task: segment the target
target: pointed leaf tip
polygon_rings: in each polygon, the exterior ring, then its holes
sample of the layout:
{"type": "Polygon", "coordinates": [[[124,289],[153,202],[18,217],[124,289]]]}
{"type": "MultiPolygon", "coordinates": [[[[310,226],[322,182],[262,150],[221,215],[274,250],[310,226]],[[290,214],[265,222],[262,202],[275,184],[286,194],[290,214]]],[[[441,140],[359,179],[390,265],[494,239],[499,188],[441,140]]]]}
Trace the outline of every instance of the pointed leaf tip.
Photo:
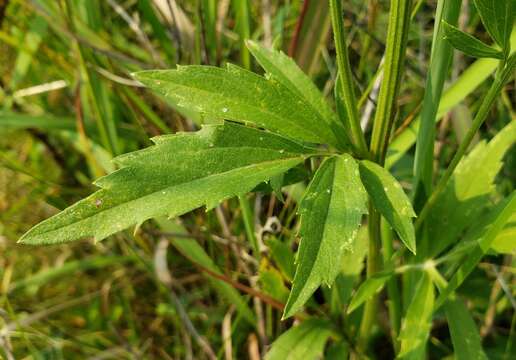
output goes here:
{"type": "Polygon", "coordinates": [[[364,185],[375,207],[389,223],[397,233],[401,240],[412,253],[416,254],[416,245],[415,232],[412,219],[416,216],[410,201],[397,180],[385,169],[377,164],[367,160],[360,161],[360,175],[364,185]]]}
{"type": "Polygon", "coordinates": [[[357,162],[349,155],[345,154],[329,158],[322,163],[308,187],[300,204],[300,228],[299,232],[300,242],[297,260],[297,266],[294,278],[292,289],[285,308],[283,319],[290,317],[302,308],[318,287],[322,284],[332,284],[342,267],[342,261],[344,254],[355,246],[355,238],[363,214],[367,212],[367,196],[360,179],[357,162]]]}

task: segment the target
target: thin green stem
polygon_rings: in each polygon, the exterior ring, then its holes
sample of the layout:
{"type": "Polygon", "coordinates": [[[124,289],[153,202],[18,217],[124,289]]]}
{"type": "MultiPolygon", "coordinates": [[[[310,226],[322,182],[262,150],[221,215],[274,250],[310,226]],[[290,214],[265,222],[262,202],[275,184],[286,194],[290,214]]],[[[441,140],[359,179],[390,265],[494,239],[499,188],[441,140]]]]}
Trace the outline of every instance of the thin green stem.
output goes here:
{"type": "Polygon", "coordinates": [[[342,102],[345,106],[346,114],[346,118],[341,120],[349,131],[350,140],[357,154],[363,157],[367,157],[368,152],[364,135],[360,125],[360,120],[358,115],[357,104],[353,84],[353,79],[348,54],[345,36],[342,13],[342,5],[341,0],[329,0],[331,17],[337,58],[337,64],[340,81],[337,82],[341,88],[337,93],[342,96],[342,102]]]}
{"type": "Polygon", "coordinates": [[[245,229],[247,238],[253,248],[254,256],[259,259],[260,257],[260,251],[259,246],[254,229],[253,213],[251,209],[249,199],[244,195],[238,197],[239,199],[239,204],[242,211],[242,215],[245,229]]]}
{"type": "Polygon", "coordinates": [[[433,39],[432,44],[430,70],[426,80],[425,92],[421,114],[420,128],[418,134],[416,151],[414,165],[414,202],[416,211],[418,211],[431,192],[433,173],[433,161],[436,123],[435,119],[437,115],[438,107],[448,70],[451,65],[453,56],[453,49],[448,41],[444,39],[442,32],[441,19],[453,25],[456,24],[460,12],[461,0],[439,0],[437,8],[433,39]]]}
{"type": "Polygon", "coordinates": [[[498,72],[475,117],[471,126],[465,136],[447,169],[436,186],[433,192],[424,206],[415,223],[416,232],[420,228],[432,208],[435,204],[439,196],[445,188],[449,180],[457,166],[469,147],[473,138],[480,127],[486,119],[491,107],[500,93],[504,85],[511,77],[516,65],[516,54],[512,54],[503,70],[498,72]]]}
{"type": "MultiPolygon", "coordinates": [[[[380,255],[381,241],[381,232],[380,225],[381,217],[370,201],[369,208],[369,220],[368,224],[369,238],[369,246],[367,258],[367,277],[369,278],[379,271],[380,271],[382,259],[380,255]]],[[[377,296],[373,296],[370,300],[366,302],[359,332],[359,343],[362,350],[366,348],[370,330],[376,319],[378,298],[377,296]]]]}
{"type": "Polygon", "coordinates": [[[236,28],[240,38],[240,52],[242,65],[247,69],[251,68],[250,54],[245,43],[246,40],[250,39],[250,22],[249,7],[248,0],[238,0],[232,1],[233,9],[235,14],[236,20],[236,28]]]}
{"type": "MultiPolygon", "coordinates": [[[[391,338],[395,352],[399,352],[399,346],[398,337],[401,324],[401,301],[397,278],[394,276],[387,281],[386,287],[389,300],[387,305],[388,307],[389,317],[391,328],[391,338]]],[[[393,252],[393,234],[392,230],[384,218],[381,222],[381,239],[382,243],[383,263],[384,269],[390,265],[393,252]]]]}
{"type": "MultiPolygon", "coordinates": [[[[404,66],[405,49],[407,40],[410,21],[411,0],[393,0],[391,3],[384,64],[384,77],[380,89],[377,107],[374,122],[370,150],[373,160],[383,165],[393,123],[396,102],[404,66]]],[[[380,223],[381,217],[370,204],[369,231],[369,247],[367,269],[367,277],[369,278],[381,269],[380,249],[382,240],[380,223]]],[[[376,294],[366,304],[360,330],[360,343],[364,346],[377,315],[377,308],[378,298],[376,294]]]]}
{"type": "Polygon", "coordinates": [[[374,160],[383,165],[396,110],[396,103],[404,67],[405,51],[410,21],[411,0],[393,0],[391,4],[389,18],[389,24],[386,43],[384,76],[381,87],[379,92],[378,103],[375,115],[370,150],[374,160]]]}

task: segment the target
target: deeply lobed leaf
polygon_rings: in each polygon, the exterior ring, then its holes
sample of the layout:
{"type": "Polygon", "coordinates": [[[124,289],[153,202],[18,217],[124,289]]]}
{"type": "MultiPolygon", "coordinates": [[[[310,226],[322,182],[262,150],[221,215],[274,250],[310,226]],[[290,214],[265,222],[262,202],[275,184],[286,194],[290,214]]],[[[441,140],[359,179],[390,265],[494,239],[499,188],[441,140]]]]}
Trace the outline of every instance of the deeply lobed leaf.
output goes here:
{"type": "Polygon", "coordinates": [[[297,267],[291,292],[284,311],[284,317],[289,317],[299,310],[321,284],[332,284],[335,278],[341,269],[342,258],[345,253],[353,250],[353,245],[362,216],[367,210],[367,196],[360,180],[358,165],[351,156],[344,154],[340,156],[329,158],[322,163],[308,187],[300,204],[300,244],[297,257],[297,267]]]}
{"type": "Polygon", "coordinates": [[[336,135],[329,126],[324,126],[328,120],[320,115],[298,92],[293,90],[277,80],[275,76],[263,77],[228,63],[226,69],[208,66],[178,66],[177,70],[166,70],[144,71],[133,74],[135,78],[155,91],[172,100],[182,107],[191,108],[210,117],[251,123],[288,137],[302,141],[331,145],[335,147],[342,147],[336,135]]]}
{"type": "Polygon", "coordinates": [[[114,160],[122,168],[97,181],[100,190],[34,227],[21,238],[20,242],[31,244],[57,243],[92,236],[98,241],[118,231],[160,215],[177,216],[204,205],[210,209],[226,198],[246,193],[258,184],[292,168],[317,151],[272,133],[235,124],[227,123],[221,126],[207,126],[197,132],[163,136],[153,139],[156,145],[143,150],[123,155],[114,160]]]}

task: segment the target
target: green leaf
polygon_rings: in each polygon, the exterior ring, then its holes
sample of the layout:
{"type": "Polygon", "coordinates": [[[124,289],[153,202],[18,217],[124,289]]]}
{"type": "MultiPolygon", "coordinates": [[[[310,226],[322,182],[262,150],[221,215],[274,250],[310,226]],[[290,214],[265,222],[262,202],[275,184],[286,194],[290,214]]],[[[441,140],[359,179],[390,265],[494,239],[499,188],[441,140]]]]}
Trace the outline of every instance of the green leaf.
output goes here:
{"type": "Polygon", "coordinates": [[[291,316],[301,308],[319,286],[324,283],[330,286],[341,269],[343,255],[347,252],[353,250],[355,238],[361,221],[362,215],[367,212],[367,196],[360,180],[358,166],[354,159],[346,153],[340,156],[329,158],[322,163],[308,187],[300,204],[300,244],[297,257],[297,267],[291,292],[284,311],[284,318],[291,316]]]}
{"type": "Polygon", "coordinates": [[[284,199],[282,191],[284,181],[285,177],[285,173],[272,177],[271,180],[270,178],[269,184],[277,199],[281,201],[282,202],[284,202],[284,199]]]}
{"type": "MultiPolygon", "coordinates": [[[[483,58],[477,60],[466,69],[442,94],[437,113],[436,120],[438,123],[448,111],[459,104],[492,74],[499,65],[499,60],[495,59],[483,58]]],[[[420,117],[416,117],[408,127],[397,136],[393,138],[389,146],[385,167],[389,169],[404,156],[407,152],[414,144],[416,140],[420,125],[420,117]]],[[[516,30],[511,34],[511,45],[516,47],[516,30]]]]}
{"type": "Polygon", "coordinates": [[[377,164],[367,160],[360,161],[360,174],[364,185],[375,207],[384,217],[395,230],[406,247],[415,254],[416,252],[416,246],[414,229],[411,218],[416,217],[411,204],[398,181],[386,170],[377,164]]]}
{"type": "Polygon", "coordinates": [[[110,266],[118,266],[130,262],[136,262],[136,257],[130,256],[118,256],[101,254],[103,255],[91,256],[77,260],[68,261],[56,267],[48,267],[36,273],[10,283],[8,291],[10,293],[26,288],[33,287],[37,287],[38,288],[48,283],[54,282],[59,280],[64,281],[65,276],[77,276],[77,273],[103,269],[110,266]]]}
{"type": "Polygon", "coordinates": [[[338,147],[339,141],[329,126],[324,126],[326,120],[321,118],[319,114],[300,96],[284,85],[273,76],[266,78],[245,70],[229,63],[226,69],[207,66],[178,66],[177,70],[142,71],[134,74],[135,78],[155,91],[176,102],[182,107],[190,108],[207,116],[247,123],[248,122],[291,138],[308,142],[326,144],[338,147]]]}
{"type": "Polygon", "coordinates": [[[468,310],[462,301],[457,299],[453,300],[449,300],[444,306],[454,349],[455,360],[482,360],[487,358],[482,348],[481,341],[477,328],[468,310]]]}
{"type": "Polygon", "coordinates": [[[514,0],[473,0],[478,11],[482,21],[489,34],[504,51],[508,55],[510,46],[509,42],[510,36],[513,26],[516,7],[515,9],[514,0]]]}
{"type": "Polygon", "coordinates": [[[272,345],[270,350],[265,357],[266,360],[280,360],[317,359],[322,357],[325,345],[328,339],[332,334],[332,329],[329,322],[321,319],[310,319],[304,321],[299,325],[291,328],[280,336],[272,345]]]}
{"type": "Polygon", "coordinates": [[[207,126],[195,133],[183,133],[158,137],[154,139],[156,145],[143,150],[123,155],[115,159],[121,169],[96,181],[100,190],[34,227],[21,238],[20,242],[28,244],[44,244],[66,242],[85,237],[92,236],[98,241],[118,231],[161,215],[178,216],[206,204],[209,210],[225,199],[248,192],[259,183],[285,171],[302,162],[316,151],[271,133],[230,123],[220,126],[207,126]]]}
{"type": "Polygon", "coordinates": [[[384,272],[380,273],[377,273],[363,282],[354,295],[351,301],[347,310],[348,314],[352,312],[357,309],[360,305],[370,299],[371,297],[382,289],[387,281],[393,276],[393,272],[384,272]]]}
{"type": "MultiPolygon", "coordinates": [[[[247,41],[247,45],[252,54],[266,72],[271,75],[279,82],[304,99],[327,125],[334,130],[335,134],[345,134],[345,129],[326,100],[323,95],[311,80],[297,65],[294,60],[283,53],[284,52],[267,49],[252,41],[247,41]]],[[[339,139],[345,140],[341,136],[339,139]]],[[[346,147],[345,143],[341,144],[346,147]]]]}
{"type": "Polygon", "coordinates": [[[399,338],[401,342],[401,348],[397,358],[404,359],[423,359],[427,340],[428,339],[431,327],[434,301],[434,286],[428,275],[424,273],[421,278],[415,291],[407,310],[406,316],[403,320],[399,338]]]}
{"type": "Polygon", "coordinates": [[[344,341],[340,341],[336,343],[334,343],[330,346],[329,347],[324,356],[324,360],[337,360],[348,359],[349,353],[349,345],[344,341]]]}
{"type": "Polygon", "coordinates": [[[492,244],[492,248],[499,253],[502,253],[512,255],[516,254],[516,213],[514,213],[507,223],[502,231],[497,235],[492,244]]]}
{"type": "Polygon", "coordinates": [[[480,238],[472,249],[465,255],[462,263],[454,274],[446,287],[441,292],[436,302],[436,308],[438,308],[445,303],[449,295],[453,293],[458,288],[474,269],[478,263],[489,249],[490,249],[494,240],[501,231],[509,219],[516,211],[516,191],[513,191],[510,197],[501,204],[504,206],[497,206],[495,210],[496,212],[493,223],[486,229],[484,235],[480,238]]]}
{"type": "Polygon", "coordinates": [[[503,59],[504,55],[503,52],[491,47],[474,37],[443,21],[443,29],[445,38],[451,43],[453,47],[470,56],[478,58],[485,58],[483,57],[492,58],[503,59]]]}
{"type": "Polygon", "coordinates": [[[293,279],[295,271],[295,266],[294,255],[291,248],[285,243],[281,241],[274,237],[269,237],[271,238],[266,239],[266,244],[269,248],[271,256],[278,267],[281,271],[284,277],[291,281],[293,279]]]}
{"type": "Polygon", "coordinates": [[[260,264],[259,275],[259,281],[261,289],[267,294],[274,298],[283,303],[287,300],[289,293],[289,289],[285,286],[284,279],[280,271],[271,266],[265,258],[260,264]]]}
{"type": "Polygon", "coordinates": [[[475,147],[458,165],[446,188],[439,197],[433,209],[427,218],[429,238],[434,240],[430,243],[429,256],[435,256],[457,241],[468,227],[480,221],[486,208],[490,203],[489,199],[495,188],[494,181],[503,164],[502,160],[507,152],[516,142],[516,122],[511,120],[488,144],[484,141],[478,143],[475,147]]]}

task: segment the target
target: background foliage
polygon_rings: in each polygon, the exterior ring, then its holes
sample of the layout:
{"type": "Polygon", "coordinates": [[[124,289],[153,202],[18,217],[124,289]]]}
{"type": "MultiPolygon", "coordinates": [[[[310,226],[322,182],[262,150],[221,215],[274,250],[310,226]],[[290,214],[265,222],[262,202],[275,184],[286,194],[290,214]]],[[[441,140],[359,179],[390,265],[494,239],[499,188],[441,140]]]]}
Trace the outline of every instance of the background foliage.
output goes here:
{"type": "MultiPolygon", "coordinates": [[[[224,109],[196,111],[144,89],[129,75],[135,71],[173,67],[177,64],[205,64],[221,66],[228,62],[261,72],[243,40],[249,39],[285,50],[310,77],[331,101],[336,72],[335,48],[330,35],[330,19],[326,1],[294,1],[196,0],[186,1],[144,0],[134,1],[0,0],[0,346],[6,358],[261,358],[278,337],[277,347],[266,355],[272,359],[326,356],[361,355],[356,339],[361,313],[358,295],[348,307],[353,292],[360,283],[368,235],[361,229],[353,254],[345,256],[343,269],[332,288],[319,288],[307,305],[307,314],[320,317],[304,321],[305,314],[280,322],[294,274],[294,254],[298,224],[295,215],[310,170],[299,166],[289,171],[283,180],[294,185],[279,190],[272,180],[255,195],[227,200],[212,211],[197,210],[178,221],[163,219],[145,223],[134,232],[124,231],[96,244],[91,241],[45,247],[28,247],[15,244],[21,235],[35,224],[96,190],[91,181],[116,169],[109,159],[150,145],[150,136],[200,129],[200,125],[218,123],[220,115],[231,116],[224,109]]],[[[430,358],[452,357],[456,346],[480,354],[470,345],[481,342],[488,358],[510,358],[515,355],[514,245],[514,227],[507,225],[489,251],[458,291],[458,298],[433,315],[428,350],[430,358]],[[474,326],[480,332],[467,333],[474,326]]],[[[457,238],[476,239],[486,226],[468,219],[496,217],[498,207],[493,206],[514,190],[516,167],[513,144],[514,123],[490,142],[510,120],[514,120],[514,81],[504,88],[468,155],[430,217],[429,233],[438,238],[428,251],[436,256],[457,238]]],[[[400,91],[394,138],[385,163],[407,191],[411,193],[415,134],[411,130],[418,122],[429,64],[435,2],[415,1],[408,39],[405,74],[400,91]]],[[[449,162],[470,125],[488,87],[497,62],[490,59],[475,60],[456,51],[439,110],[435,167],[439,173],[449,162]]],[[[378,86],[375,75],[384,51],[389,1],[346,1],[344,23],[363,127],[370,127],[378,86]]],[[[421,323],[411,324],[410,319],[423,318],[434,299],[432,280],[424,276],[417,285],[417,302],[403,299],[408,319],[400,334],[402,353],[410,350],[421,323]]],[[[370,340],[372,357],[393,357],[386,306],[381,300],[379,323],[370,340]]],[[[491,44],[473,3],[464,0],[457,27],[491,44]]],[[[379,275],[370,293],[392,279],[390,273],[379,275]]]]}

